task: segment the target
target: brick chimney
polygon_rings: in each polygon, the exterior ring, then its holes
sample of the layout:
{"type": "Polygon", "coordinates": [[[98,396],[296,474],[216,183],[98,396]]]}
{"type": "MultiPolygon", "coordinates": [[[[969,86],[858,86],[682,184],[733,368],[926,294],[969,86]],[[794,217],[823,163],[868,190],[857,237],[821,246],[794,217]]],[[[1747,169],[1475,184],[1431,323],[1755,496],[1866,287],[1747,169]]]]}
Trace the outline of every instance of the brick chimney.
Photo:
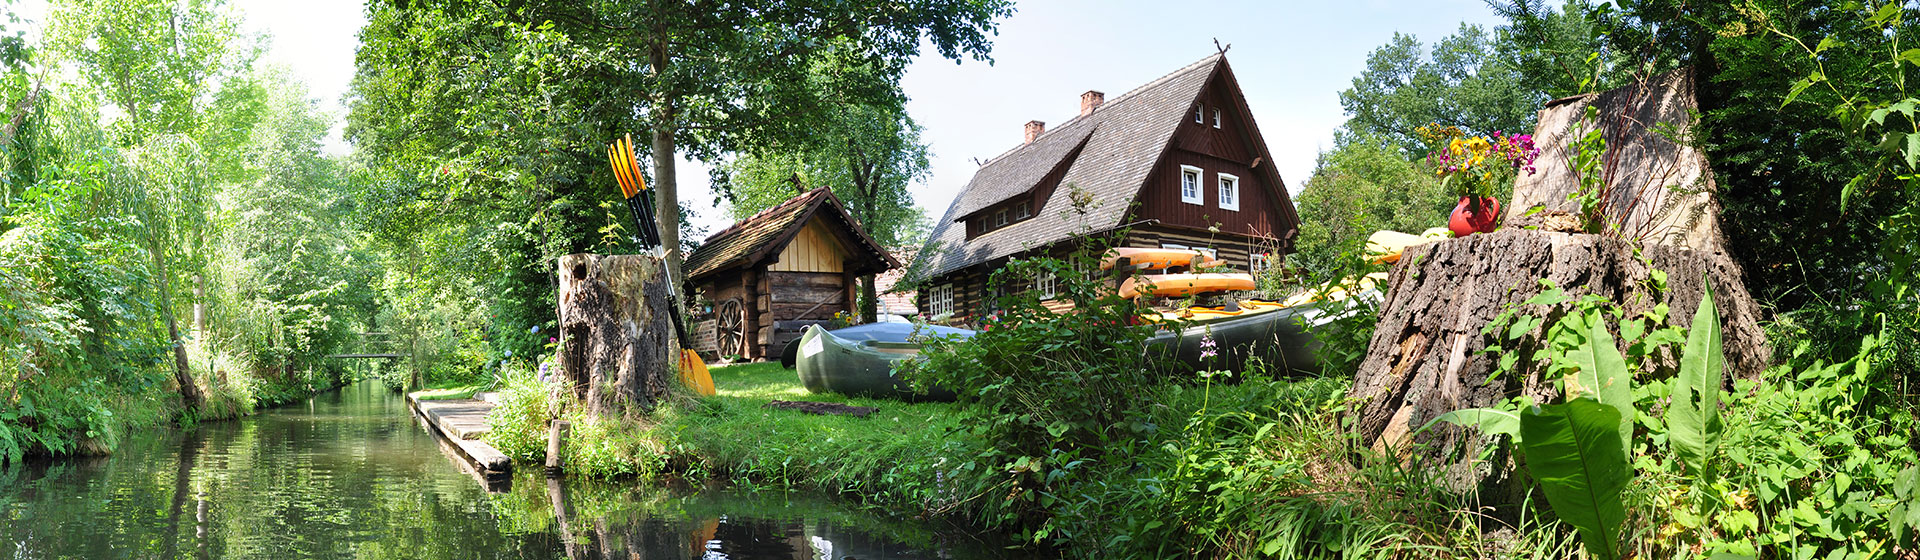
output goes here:
{"type": "Polygon", "coordinates": [[[1092,113],[1104,103],[1104,94],[1098,91],[1090,90],[1082,94],[1081,98],[1080,111],[1080,116],[1086,116],[1092,113]]]}
{"type": "Polygon", "coordinates": [[[1035,120],[1025,124],[1025,144],[1032,144],[1044,131],[1045,123],[1041,121],[1035,120]]]}

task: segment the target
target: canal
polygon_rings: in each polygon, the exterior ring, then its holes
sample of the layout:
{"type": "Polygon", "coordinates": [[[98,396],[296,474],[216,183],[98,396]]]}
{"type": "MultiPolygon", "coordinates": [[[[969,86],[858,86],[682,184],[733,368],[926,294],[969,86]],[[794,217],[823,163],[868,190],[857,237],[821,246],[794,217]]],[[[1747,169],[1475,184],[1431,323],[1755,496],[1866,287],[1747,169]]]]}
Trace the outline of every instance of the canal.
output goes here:
{"type": "Polygon", "coordinates": [[[949,526],[884,518],[816,496],[677,489],[631,481],[550,483],[535,472],[519,474],[504,492],[491,492],[442,453],[441,444],[413,419],[401,398],[375,383],[362,383],[245,419],[159,433],[123,443],[114,456],[32,460],[0,469],[0,559],[74,558],[516,558],[778,559],[991,558],[1005,554],[1004,541],[975,537],[949,526]]]}

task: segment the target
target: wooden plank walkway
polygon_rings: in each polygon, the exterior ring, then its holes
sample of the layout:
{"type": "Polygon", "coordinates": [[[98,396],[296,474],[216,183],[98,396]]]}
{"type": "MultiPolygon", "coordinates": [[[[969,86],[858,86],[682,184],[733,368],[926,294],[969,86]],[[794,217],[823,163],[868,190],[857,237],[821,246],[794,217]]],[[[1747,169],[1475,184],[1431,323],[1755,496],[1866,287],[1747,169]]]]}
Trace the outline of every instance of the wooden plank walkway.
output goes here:
{"type": "Polygon", "coordinates": [[[489,478],[510,476],[512,463],[508,457],[478,438],[486,432],[485,415],[495,407],[492,403],[476,399],[444,400],[419,400],[408,394],[407,400],[415,413],[420,415],[433,430],[455,448],[463,458],[477,471],[489,478]]]}

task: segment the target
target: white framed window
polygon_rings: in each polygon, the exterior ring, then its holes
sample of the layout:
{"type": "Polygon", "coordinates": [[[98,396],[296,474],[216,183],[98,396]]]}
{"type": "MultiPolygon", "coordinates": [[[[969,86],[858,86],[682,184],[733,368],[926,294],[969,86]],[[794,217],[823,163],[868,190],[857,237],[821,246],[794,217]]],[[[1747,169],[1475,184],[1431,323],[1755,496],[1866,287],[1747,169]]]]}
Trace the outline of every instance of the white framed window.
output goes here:
{"type": "Polygon", "coordinates": [[[954,305],[953,296],[953,288],[951,284],[941,284],[933,288],[929,300],[929,311],[933,317],[952,314],[954,305]]]}
{"type": "Polygon", "coordinates": [[[1016,205],[1014,220],[1023,220],[1030,217],[1030,202],[1024,201],[1016,205]]]}
{"type": "Polygon", "coordinates": [[[1073,259],[1072,266],[1081,279],[1089,281],[1097,280],[1102,271],[1097,267],[1083,259],[1073,259]]]}
{"type": "Polygon", "coordinates": [[[1204,109],[1204,104],[1195,104],[1194,109],[1194,122],[1198,124],[1205,124],[1204,109]]]}
{"type": "Polygon", "coordinates": [[[1267,253],[1252,253],[1249,257],[1249,271],[1254,274],[1259,274],[1266,271],[1270,266],[1267,253]]]}
{"type": "Polygon", "coordinates": [[[1057,298],[1057,278],[1052,272],[1043,272],[1035,279],[1033,287],[1035,291],[1041,300],[1051,300],[1057,298]]]}
{"type": "Polygon", "coordinates": [[[1008,224],[1008,214],[1006,208],[999,209],[1001,210],[996,211],[994,223],[994,228],[1002,227],[1008,224]]]}
{"type": "Polygon", "coordinates": [[[1218,129],[1222,128],[1222,111],[1217,107],[1213,109],[1213,128],[1218,129]]]}
{"type": "Polygon", "coordinates": [[[1218,177],[1219,189],[1219,205],[1220,209],[1237,211],[1239,207],[1238,200],[1238,177],[1230,174],[1220,173],[1218,177]]]}
{"type": "Polygon", "coordinates": [[[1201,168],[1187,165],[1181,165],[1181,200],[1186,203],[1200,205],[1204,205],[1204,198],[1202,189],[1200,185],[1204,172],[1201,168]]]}

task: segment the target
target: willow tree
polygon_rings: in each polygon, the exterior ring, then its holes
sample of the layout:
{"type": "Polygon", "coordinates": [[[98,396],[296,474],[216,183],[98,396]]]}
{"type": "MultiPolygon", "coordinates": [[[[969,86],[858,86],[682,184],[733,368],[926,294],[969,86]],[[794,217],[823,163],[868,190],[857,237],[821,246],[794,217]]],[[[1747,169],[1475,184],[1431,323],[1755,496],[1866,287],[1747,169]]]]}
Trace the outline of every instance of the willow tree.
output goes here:
{"type": "Polygon", "coordinates": [[[201,398],[187,364],[185,344],[176,314],[176,283],[182,275],[199,275],[207,260],[206,250],[212,234],[208,217],[214,190],[203,144],[197,139],[218,86],[251,63],[253,52],[243,48],[236,21],[219,0],[61,0],[54,2],[49,35],[50,50],[73,65],[123,117],[111,120],[115,144],[129,152],[129,173],[113,183],[126,191],[121,198],[125,213],[139,219],[155,272],[154,276],[184,404],[189,410],[198,408],[201,398]]]}

